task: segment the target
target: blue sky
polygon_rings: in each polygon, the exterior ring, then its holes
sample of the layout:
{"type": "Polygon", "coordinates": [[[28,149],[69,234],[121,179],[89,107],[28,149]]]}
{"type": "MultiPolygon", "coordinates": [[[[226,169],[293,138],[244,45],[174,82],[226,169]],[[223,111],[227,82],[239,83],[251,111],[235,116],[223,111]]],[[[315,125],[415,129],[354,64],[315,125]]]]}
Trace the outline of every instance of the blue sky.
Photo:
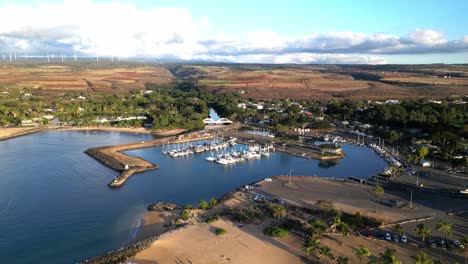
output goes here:
{"type": "Polygon", "coordinates": [[[85,4],[76,4],[83,1],[72,0],[64,1],[36,1],[17,0],[13,1],[0,1],[0,46],[4,52],[40,54],[49,53],[106,56],[174,58],[193,60],[228,61],[236,62],[343,63],[468,63],[468,1],[456,0],[446,1],[414,0],[372,1],[368,0],[352,1],[339,0],[317,1],[284,0],[280,1],[239,0],[235,1],[139,0],[89,1],[85,4]],[[13,10],[34,16],[36,20],[21,21],[16,17],[2,21],[2,14],[8,15],[13,10]],[[62,10],[64,14],[87,13],[81,17],[62,17],[56,14],[62,10]],[[82,20],[89,19],[96,27],[82,20]],[[10,26],[1,26],[6,22],[10,26]]]}

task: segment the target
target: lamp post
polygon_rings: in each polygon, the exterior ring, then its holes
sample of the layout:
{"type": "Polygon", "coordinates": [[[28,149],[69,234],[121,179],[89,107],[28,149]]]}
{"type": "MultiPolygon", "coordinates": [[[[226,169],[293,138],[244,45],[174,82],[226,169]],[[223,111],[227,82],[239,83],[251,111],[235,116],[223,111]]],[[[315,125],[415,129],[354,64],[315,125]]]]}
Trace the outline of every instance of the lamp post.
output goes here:
{"type": "Polygon", "coordinates": [[[291,186],[291,181],[292,173],[294,170],[295,169],[291,169],[289,173],[289,181],[288,185],[291,186]]]}

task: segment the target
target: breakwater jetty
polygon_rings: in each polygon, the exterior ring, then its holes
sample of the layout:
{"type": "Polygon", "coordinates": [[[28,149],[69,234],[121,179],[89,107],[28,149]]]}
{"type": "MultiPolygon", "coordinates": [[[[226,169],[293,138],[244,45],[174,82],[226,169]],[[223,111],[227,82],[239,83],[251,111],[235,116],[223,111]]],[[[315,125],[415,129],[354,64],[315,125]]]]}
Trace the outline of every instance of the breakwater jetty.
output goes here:
{"type": "Polygon", "coordinates": [[[207,140],[213,138],[212,133],[201,133],[196,132],[192,133],[189,133],[177,136],[161,138],[156,139],[112,146],[106,146],[91,148],[85,151],[85,153],[107,166],[121,173],[114,178],[108,185],[110,187],[119,187],[123,185],[127,179],[136,173],[146,171],[159,169],[159,166],[141,158],[127,155],[122,152],[126,151],[138,149],[155,147],[160,146],[169,142],[175,144],[203,140],[207,140]]]}

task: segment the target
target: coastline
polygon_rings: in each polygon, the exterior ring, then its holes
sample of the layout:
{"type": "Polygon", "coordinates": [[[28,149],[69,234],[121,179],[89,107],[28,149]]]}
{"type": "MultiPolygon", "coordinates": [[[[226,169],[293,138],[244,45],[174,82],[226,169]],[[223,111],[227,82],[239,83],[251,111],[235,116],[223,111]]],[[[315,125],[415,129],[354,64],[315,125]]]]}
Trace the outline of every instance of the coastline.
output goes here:
{"type": "Polygon", "coordinates": [[[162,137],[178,135],[186,132],[186,129],[155,130],[156,131],[146,129],[141,127],[134,127],[124,128],[105,126],[87,126],[85,127],[35,127],[31,128],[26,127],[4,128],[0,128],[0,141],[6,140],[39,132],[44,131],[96,131],[119,132],[133,133],[144,134],[150,134],[158,137],[162,137]]]}
{"type": "MultiPolygon", "coordinates": [[[[113,260],[135,263],[145,263],[150,260],[156,260],[165,263],[175,257],[188,257],[198,259],[217,256],[224,254],[253,258],[260,256],[250,255],[255,244],[265,252],[270,252],[274,254],[281,254],[281,252],[267,248],[268,244],[281,242],[262,235],[261,230],[272,223],[255,222],[251,223],[245,222],[240,230],[237,226],[237,222],[223,216],[224,209],[231,209],[248,208],[257,203],[250,198],[259,193],[267,197],[280,197],[288,208],[315,208],[317,200],[330,200],[338,210],[353,215],[358,211],[363,216],[375,218],[380,221],[382,226],[394,223],[427,216],[433,213],[433,208],[420,205],[416,210],[407,208],[382,208],[378,213],[374,211],[375,206],[372,186],[350,182],[346,180],[313,176],[292,176],[293,185],[288,185],[289,177],[284,175],[270,177],[273,181],[258,180],[248,185],[255,186],[255,190],[247,190],[241,186],[226,193],[219,198],[219,204],[210,209],[206,210],[193,209],[189,220],[179,222],[181,209],[159,212],[147,212],[143,217],[144,223],[141,228],[148,227],[147,238],[101,256],[87,260],[82,263],[114,263],[113,260]],[[214,235],[215,228],[223,228],[229,231],[227,236],[221,238],[214,235]],[[220,219],[213,223],[206,223],[205,218],[218,214],[220,219]],[[200,247],[204,247],[204,252],[212,252],[210,256],[201,255],[200,247]],[[154,229],[155,223],[165,227],[161,229],[154,229]],[[252,244],[252,234],[257,237],[252,244]],[[250,248],[245,251],[246,242],[250,248]],[[342,193],[340,197],[336,197],[336,193],[342,193]]],[[[407,191],[396,185],[391,188],[398,193],[386,194],[386,199],[395,199],[407,191]]],[[[297,257],[305,257],[303,251],[291,253],[297,257]]],[[[299,243],[286,239],[285,247],[289,243],[299,243]]],[[[365,239],[357,233],[355,239],[365,239]]],[[[266,260],[264,254],[258,261],[266,260]]],[[[245,263],[238,259],[234,263],[245,263]]],[[[292,255],[281,255],[286,258],[292,255]]]]}

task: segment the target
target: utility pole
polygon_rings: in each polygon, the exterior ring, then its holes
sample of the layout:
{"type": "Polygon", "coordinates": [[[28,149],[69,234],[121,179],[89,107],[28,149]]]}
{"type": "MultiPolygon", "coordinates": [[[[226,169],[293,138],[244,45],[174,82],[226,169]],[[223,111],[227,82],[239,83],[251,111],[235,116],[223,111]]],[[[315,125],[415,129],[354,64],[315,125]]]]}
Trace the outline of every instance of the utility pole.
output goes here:
{"type": "Polygon", "coordinates": [[[411,190],[410,193],[410,209],[413,209],[413,205],[412,200],[413,202],[413,190],[411,190]]]}
{"type": "Polygon", "coordinates": [[[416,184],[418,188],[419,186],[419,171],[420,173],[419,169],[417,173],[417,177],[416,184]]]}

